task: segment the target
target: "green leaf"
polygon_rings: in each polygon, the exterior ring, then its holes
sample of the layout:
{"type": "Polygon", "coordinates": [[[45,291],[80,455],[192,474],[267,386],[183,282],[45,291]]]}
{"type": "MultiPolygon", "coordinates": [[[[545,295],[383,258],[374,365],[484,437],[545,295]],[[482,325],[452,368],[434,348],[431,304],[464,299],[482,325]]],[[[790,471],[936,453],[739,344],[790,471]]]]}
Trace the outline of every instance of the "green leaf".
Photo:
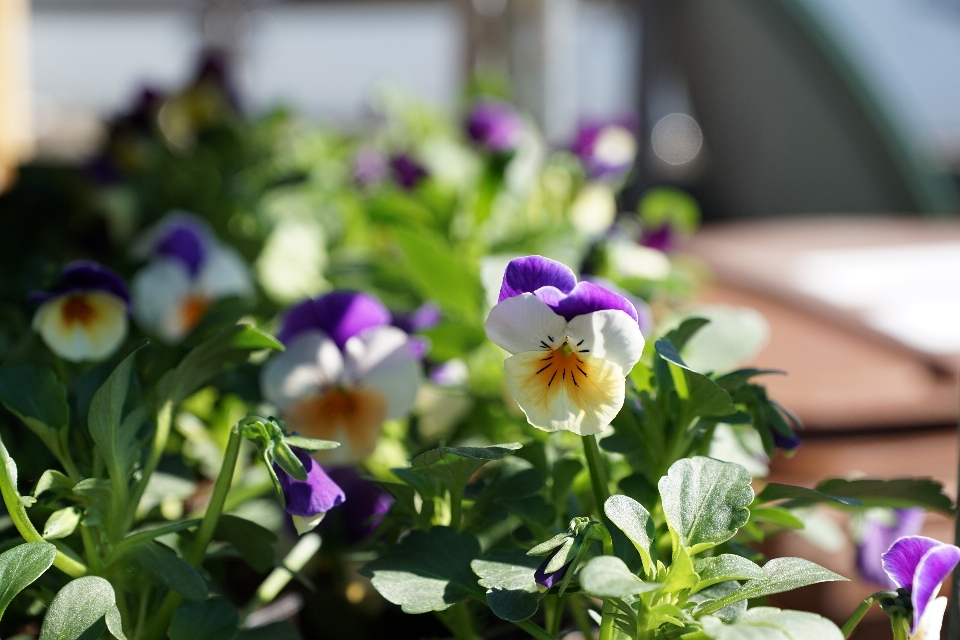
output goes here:
{"type": "Polygon", "coordinates": [[[371,578],[372,585],[389,601],[400,606],[405,613],[420,613],[445,610],[470,595],[483,592],[471,568],[471,562],[480,555],[480,546],[475,536],[467,532],[457,532],[447,527],[435,527],[428,531],[415,530],[383,556],[367,564],[361,572],[371,578]]]}
{"type": "Polygon", "coordinates": [[[664,514],[673,535],[694,555],[728,540],[749,520],[750,513],[747,507],[754,499],[750,473],[741,466],[704,457],[695,457],[680,460],[673,464],[659,483],[664,514]]]}
{"type": "Polygon", "coordinates": [[[522,447],[519,443],[508,443],[484,447],[465,447],[453,448],[443,447],[427,451],[415,457],[411,462],[412,469],[438,478],[449,488],[458,487],[462,488],[469,477],[487,462],[501,459],[522,447]]]}
{"type": "Polygon", "coordinates": [[[114,370],[92,398],[88,414],[88,429],[95,444],[106,464],[112,479],[117,483],[127,483],[128,474],[139,454],[136,436],[137,429],[128,424],[123,424],[122,415],[136,353],[146,345],[145,341],[132,350],[114,370]]]}
{"type": "Polygon", "coordinates": [[[171,621],[169,632],[169,640],[234,640],[239,634],[239,614],[236,608],[222,598],[212,598],[201,602],[189,603],[179,608],[175,613],[171,621]]]}
{"type": "Polygon", "coordinates": [[[282,441],[270,447],[272,455],[272,461],[276,463],[281,469],[296,480],[303,481],[307,481],[307,472],[303,464],[286,444],[282,441]]]}
{"type": "Polygon", "coordinates": [[[69,411],[66,388],[60,383],[53,371],[36,367],[25,363],[8,363],[0,367],[0,401],[10,412],[14,414],[54,452],[61,451],[57,432],[69,426],[69,411]]]}
{"type": "Polygon", "coordinates": [[[719,599],[699,606],[695,613],[710,614],[737,601],[760,597],[792,590],[813,584],[829,581],[846,581],[847,579],[812,562],[801,558],[788,557],[771,559],[763,568],[763,577],[747,581],[737,590],[719,599]]]}
{"type": "Polygon", "coordinates": [[[487,589],[486,595],[487,603],[493,613],[502,619],[516,622],[528,619],[537,612],[540,596],[540,592],[534,576],[536,569],[542,561],[538,558],[529,556],[520,551],[494,551],[483,558],[475,560],[471,563],[471,568],[479,578],[479,585],[487,589]]]}
{"type": "Polygon", "coordinates": [[[191,601],[202,601],[207,597],[208,589],[205,581],[195,569],[162,544],[151,541],[137,545],[127,552],[126,556],[135,561],[164,585],[191,601]]]}
{"type": "Polygon", "coordinates": [[[47,611],[42,624],[39,640],[97,640],[107,625],[105,618],[114,618],[110,623],[110,631],[119,640],[126,640],[115,621],[119,614],[116,606],[114,590],[107,580],[96,576],[86,576],[71,581],[56,594],[47,611]]]}
{"type": "Polygon", "coordinates": [[[68,477],[59,471],[49,469],[44,471],[37,483],[33,495],[36,499],[43,493],[49,490],[69,491],[73,489],[76,483],[68,477]]]}
{"type": "Polygon", "coordinates": [[[38,578],[52,565],[56,556],[56,548],[52,544],[41,542],[32,542],[19,545],[0,554],[0,618],[14,597],[38,578]]]}
{"type": "Polygon", "coordinates": [[[804,522],[798,518],[785,508],[774,506],[768,507],[751,507],[751,521],[765,522],[781,526],[781,527],[795,529],[804,529],[804,522]]]}
{"type": "Polygon", "coordinates": [[[695,569],[701,580],[696,586],[695,591],[700,591],[706,588],[719,583],[732,580],[746,580],[763,578],[764,573],[761,567],[744,557],[731,554],[722,554],[722,555],[696,560],[695,569]]]}
{"type": "Polygon", "coordinates": [[[59,539],[71,535],[79,524],[81,515],[78,509],[74,507],[68,507],[59,510],[50,515],[45,524],[43,534],[43,538],[48,540],[53,539],[59,539]]]}
{"type": "Polygon", "coordinates": [[[648,511],[639,502],[625,495],[613,495],[604,502],[604,511],[607,516],[626,536],[633,543],[641,557],[645,571],[649,574],[655,570],[651,551],[655,538],[655,525],[648,511]]]}
{"type": "Polygon", "coordinates": [[[265,573],[272,568],[275,561],[277,536],[272,532],[258,524],[247,519],[225,514],[219,518],[214,534],[214,539],[226,541],[231,544],[251,567],[259,573],[265,573]]]}
{"type": "MultiPolygon", "coordinates": [[[[710,601],[717,600],[735,591],[741,587],[740,583],[734,580],[718,583],[691,594],[688,598],[689,603],[697,605],[710,601]]],[[[748,609],[748,604],[746,600],[740,600],[712,613],[713,616],[727,622],[731,622],[744,613],[748,609]]]]}
{"type": "Polygon", "coordinates": [[[786,375],[785,371],[774,369],[745,368],[730,372],[714,379],[719,386],[728,391],[732,391],[755,376],[773,374],[786,375]]]}
{"type": "Polygon", "coordinates": [[[822,483],[816,488],[819,492],[860,501],[864,507],[878,507],[901,508],[917,506],[939,511],[949,515],[954,515],[954,507],[950,498],[944,494],[942,484],[929,478],[898,478],[889,480],[869,479],[848,480],[840,479],[831,479],[822,483]]]}
{"type": "Polygon", "coordinates": [[[730,624],[724,624],[720,619],[710,616],[701,619],[704,634],[715,640],[809,640],[813,638],[820,640],[843,640],[843,635],[840,630],[833,622],[816,614],[807,612],[783,610],[771,607],[756,607],[745,612],[730,624]]]}
{"type": "Polygon", "coordinates": [[[339,447],[340,443],[332,441],[328,441],[305,437],[298,435],[284,435],[283,440],[288,446],[311,451],[315,451],[333,449],[339,447]]]}
{"type": "Polygon", "coordinates": [[[696,416],[713,417],[728,416],[736,413],[737,409],[730,395],[714,381],[704,374],[695,371],[686,365],[672,343],[664,339],[660,339],[655,344],[655,348],[658,354],[669,363],[679,395],[684,399],[684,394],[677,383],[677,376],[681,375],[686,387],[686,400],[689,404],[688,411],[691,417],[696,416]]]}
{"type": "Polygon", "coordinates": [[[622,560],[614,556],[598,556],[586,563],[581,570],[578,577],[581,587],[585,592],[598,597],[621,598],[631,595],[635,595],[660,588],[662,584],[645,582],[631,572],[622,560]]]}
{"type": "Polygon", "coordinates": [[[393,235],[401,248],[411,277],[411,283],[424,299],[434,300],[444,311],[467,318],[473,318],[479,316],[482,289],[478,273],[469,267],[462,253],[453,250],[444,238],[434,232],[423,229],[413,230],[396,228],[393,235]]]}
{"type": "Polygon", "coordinates": [[[251,353],[265,349],[283,350],[283,345],[272,336],[254,327],[246,325],[235,325],[222,330],[190,351],[175,369],[164,376],[162,382],[164,395],[177,404],[205,385],[209,380],[222,371],[230,367],[247,361],[251,353]]]}
{"type": "Polygon", "coordinates": [[[757,495],[756,504],[764,504],[780,500],[791,500],[792,504],[801,505],[820,503],[832,503],[842,506],[851,506],[855,507],[862,506],[862,502],[858,499],[834,495],[830,495],[817,490],[774,483],[770,483],[757,495]]]}
{"type": "Polygon", "coordinates": [[[94,526],[99,525],[104,521],[104,516],[108,511],[113,492],[109,481],[105,479],[86,478],[77,483],[73,489],[73,494],[79,497],[85,508],[82,523],[87,526],[94,526]]]}
{"type": "Polygon", "coordinates": [[[691,317],[686,319],[676,328],[667,333],[663,338],[671,343],[677,351],[683,350],[689,340],[702,328],[711,322],[709,319],[701,317],[691,317]]]}
{"type": "Polygon", "coordinates": [[[666,573],[666,578],[663,582],[663,593],[675,593],[680,591],[693,589],[699,583],[699,578],[694,568],[691,555],[683,545],[675,547],[673,554],[672,562],[666,573]]]}

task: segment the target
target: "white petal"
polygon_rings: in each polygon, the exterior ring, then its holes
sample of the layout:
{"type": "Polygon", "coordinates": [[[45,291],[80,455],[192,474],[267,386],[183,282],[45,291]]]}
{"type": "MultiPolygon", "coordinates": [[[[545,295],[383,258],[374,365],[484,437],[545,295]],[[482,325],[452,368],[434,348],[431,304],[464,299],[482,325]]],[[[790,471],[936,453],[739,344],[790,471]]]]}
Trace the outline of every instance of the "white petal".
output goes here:
{"type": "Polygon", "coordinates": [[[555,313],[543,302],[529,292],[504,300],[495,305],[485,321],[484,328],[489,339],[502,348],[512,354],[543,349],[542,341],[549,343],[551,337],[556,347],[560,345],[567,329],[567,321],[555,313]]]}
{"type": "Polygon", "coordinates": [[[51,350],[64,359],[74,362],[89,360],[96,361],[104,359],[113,353],[126,337],[128,327],[126,302],[114,295],[100,290],[53,298],[39,307],[34,317],[33,326],[51,350]],[[74,298],[80,298],[89,309],[90,317],[85,321],[69,318],[64,307],[74,298]]]}
{"type": "Polygon", "coordinates": [[[939,640],[941,636],[941,631],[943,620],[948,602],[948,599],[944,596],[936,598],[928,604],[919,622],[917,631],[914,635],[910,636],[910,640],[939,640]]]}
{"type": "Polygon", "coordinates": [[[323,519],[327,512],[324,512],[311,517],[291,516],[298,535],[302,535],[311,531],[317,527],[323,519]]]}
{"type": "Polygon", "coordinates": [[[610,361],[583,354],[564,355],[558,350],[553,352],[552,359],[542,351],[521,353],[508,358],[504,364],[508,385],[519,405],[532,425],[548,431],[569,430],[582,435],[597,434],[607,427],[622,408],[625,392],[624,372],[618,365],[610,361]]]}
{"type": "Polygon", "coordinates": [[[411,349],[409,336],[401,330],[394,327],[376,327],[351,338],[345,343],[346,363],[349,378],[355,381],[358,387],[372,388],[380,392],[386,400],[386,419],[401,418],[412,410],[423,377],[421,362],[411,349]]]}
{"type": "Polygon", "coordinates": [[[599,183],[592,183],[583,187],[571,206],[570,213],[571,222],[576,229],[589,237],[595,237],[604,233],[614,221],[617,213],[615,194],[609,186],[599,183]]]}
{"type": "Polygon", "coordinates": [[[278,354],[266,363],[261,371],[261,388],[265,397],[280,408],[284,409],[301,398],[319,393],[321,389],[336,383],[341,379],[343,371],[343,358],[335,343],[321,331],[309,331],[297,335],[284,352],[278,354]]]}
{"type": "Polygon", "coordinates": [[[131,290],[134,316],[140,325],[148,332],[172,337],[173,331],[169,326],[171,313],[178,313],[183,303],[191,293],[191,280],[187,269],[177,260],[165,259],[161,258],[153,261],[137,273],[132,282],[131,290]]]}
{"type": "Polygon", "coordinates": [[[621,310],[603,310],[575,317],[568,323],[566,334],[570,347],[579,352],[587,353],[593,356],[614,362],[627,374],[640,359],[645,341],[636,322],[621,310]]]}
{"type": "Polygon", "coordinates": [[[213,246],[202,266],[197,276],[196,287],[198,291],[207,296],[214,299],[236,296],[246,297],[253,295],[253,284],[249,269],[242,257],[232,248],[221,246],[213,246]]]}

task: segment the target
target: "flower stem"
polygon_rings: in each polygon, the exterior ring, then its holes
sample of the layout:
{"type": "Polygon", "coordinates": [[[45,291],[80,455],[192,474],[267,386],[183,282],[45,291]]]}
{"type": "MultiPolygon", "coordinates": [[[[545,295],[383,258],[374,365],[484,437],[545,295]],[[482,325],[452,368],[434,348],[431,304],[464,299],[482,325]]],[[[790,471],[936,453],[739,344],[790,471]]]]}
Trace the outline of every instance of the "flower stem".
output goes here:
{"type": "Polygon", "coordinates": [[[596,437],[592,435],[582,436],[585,455],[588,465],[595,502],[595,513],[598,518],[603,518],[603,506],[606,500],[610,495],[606,473],[596,437]]]}
{"type": "Polygon", "coordinates": [[[515,621],[514,624],[525,631],[531,636],[539,640],[556,640],[556,636],[552,635],[535,623],[528,620],[522,621],[515,621]]]}
{"type": "Polygon", "coordinates": [[[173,412],[173,403],[172,399],[167,399],[163,404],[157,414],[157,422],[154,437],[149,456],[144,466],[143,473],[128,502],[124,523],[124,531],[129,530],[135,517],[137,508],[152,474],[155,470],[166,446],[172,424],[173,412]]]}
{"type": "Polygon", "coordinates": [[[462,496],[463,492],[458,482],[450,488],[450,526],[457,531],[460,531],[462,527],[462,496]]]}
{"type": "Polygon", "coordinates": [[[882,598],[892,595],[887,591],[881,591],[865,598],[853,613],[841,629],[844,638],[849,638],[859,623],[873,604],[882,598]]]}
{"type": "Polygon", "coordinates": [[[585,640],[594,640],[595,636],[594,630],[591,619],[587,613],[587,607],[583,604],[587,597],[581,594],[573,596],[570,600],[570,610],[575,623],[585,640]]]}
{"type": "Polygon", "coordinates": [[[300,571],[306,564],[319,551],[321,544],[321,537],[315,533],[308,533],[302,537],[286,556],[283,561],[281,566],[275,568],[261,584],[254,597],[245,609],[247,615],[260,606],[270,603],[290,581],[295,573],[300,571]]]}
{"type": "MultiPolygon", "coordinates": [[[[192,546],[185,559],[193,567],[198,568],[205,557],[207,547],[213,535],[223,509],[224,503],[232,482],[242,439],[238,424],[231,431],[222,463],[207,510],[199,527],[192,546]]],[[[172,617],[182,600],[182,596],[172,590],[167,593],[148,630],[147,637],[158,639],[164,637],[172,617]]]]}

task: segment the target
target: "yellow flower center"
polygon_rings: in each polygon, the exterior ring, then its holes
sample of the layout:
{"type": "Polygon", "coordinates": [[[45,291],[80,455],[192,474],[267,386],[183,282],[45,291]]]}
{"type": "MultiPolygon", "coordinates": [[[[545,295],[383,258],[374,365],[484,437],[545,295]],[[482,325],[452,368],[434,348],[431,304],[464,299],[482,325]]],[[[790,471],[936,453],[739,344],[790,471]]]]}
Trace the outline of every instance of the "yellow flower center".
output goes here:
{"type": "Polygon", "coordinates": [[[342,442],[361,458],[374,450],[386,412],[386,400],[382,394],[371,389],[357,388],[331,388],[318,395],[302,399],[283,413],[289,428],[309,437],[342,442]]]}

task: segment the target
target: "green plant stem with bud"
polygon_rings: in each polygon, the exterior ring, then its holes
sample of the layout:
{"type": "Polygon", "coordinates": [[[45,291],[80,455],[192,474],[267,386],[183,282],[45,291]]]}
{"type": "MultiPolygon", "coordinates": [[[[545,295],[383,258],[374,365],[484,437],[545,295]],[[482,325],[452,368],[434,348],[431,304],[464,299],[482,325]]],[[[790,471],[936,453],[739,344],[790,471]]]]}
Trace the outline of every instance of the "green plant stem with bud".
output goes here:
{"type": "Polygon", "coordinates": [[[881,591],[865,598],[853,613],[841,629],[844,638],[849,638],[859,623],[873,604],[885,597],[894,597],[897,595],[889,591],[881,591]]]}
{"type": "MultiPolygon", "coordinates": [[[[198,530],[192,546],[185,559],[193,568],[199,568],[206,554],[206,550],[213,536],[232,482],[242,440],[239,423],[231,431],[220,471],[206,512],[198,530]]],[[[150,640],[163,638],[174,613],[183,600],[181,595],[171,590],[167,594],[148,628],[146,637],[150,640]]]]}
{"type": "MultiPolygon", "coordinates": [[[[582,437],[585,455],[588,465],[595,502],[595,513],[599,519],[604,520],[603,505],[610,496],[606,472],[595,435],[587,435],[582,437]]],[[[614,628],[614,605],[604,602],[599,640],[612,640],[614,628]]],[[[614,556],[613,545],[609,533],[604,529],[603,547],[605,555],[614,556]]]]}

